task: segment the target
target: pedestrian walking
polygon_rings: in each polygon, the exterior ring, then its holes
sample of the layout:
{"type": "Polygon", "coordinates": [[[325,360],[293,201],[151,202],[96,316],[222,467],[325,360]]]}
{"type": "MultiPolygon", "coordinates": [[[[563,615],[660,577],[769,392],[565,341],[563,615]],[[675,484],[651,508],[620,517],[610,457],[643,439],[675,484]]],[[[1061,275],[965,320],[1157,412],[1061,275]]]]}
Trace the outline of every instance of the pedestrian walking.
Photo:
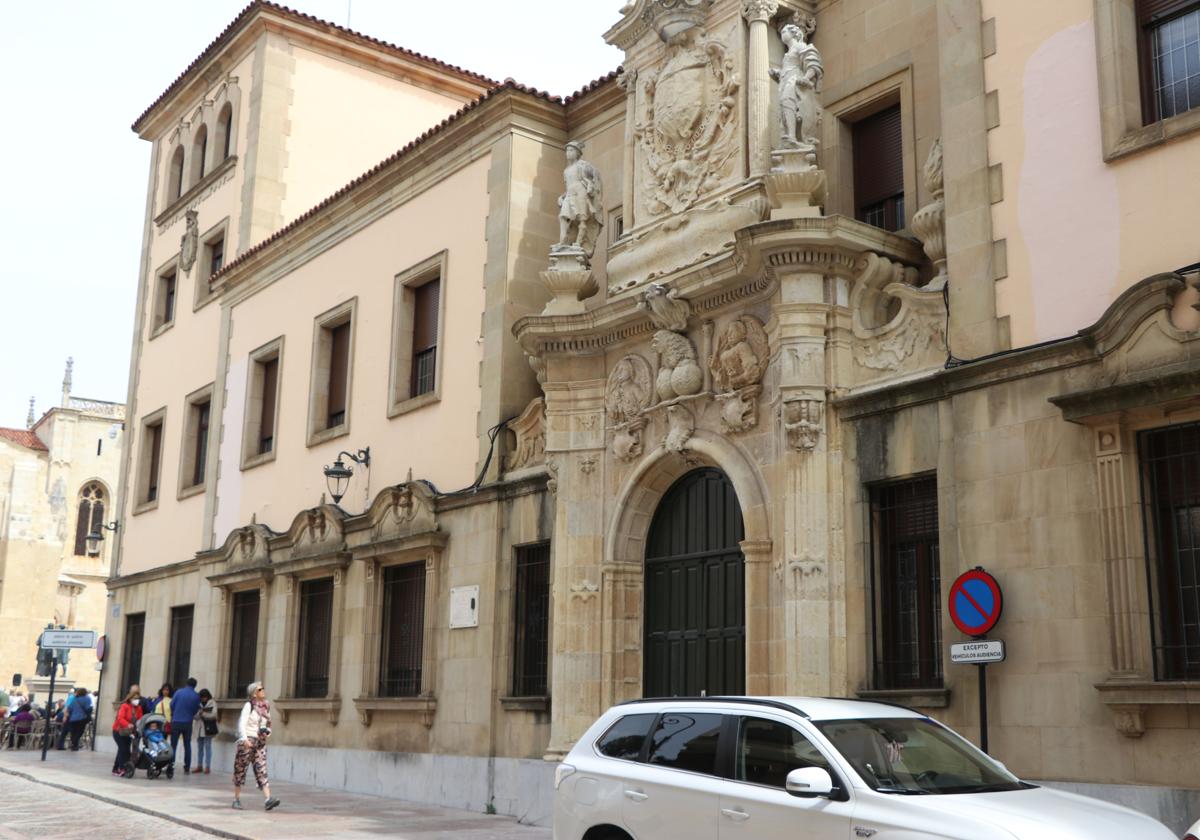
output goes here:
{"type": "Polygon", "coordinates": [[[116,743],[117,751],[112,770],[113,775],[123,775],[126,763],[130,760],[132,744],[132,737],[136,729],[136,723],[143,715],[139,685],[133,684],[119,708],[112,727],[113,738],[116,743]]]}
{"type": "Polygon", "coordinates": [[[218,721],[217,707],[210,691],[205,687],[198,694],[201,703],[199,713],[201,728],[197,733],[197,763],[196,772],[207,774],[211,773],[212,753],[212,743],[219,730],[218,721]]]}
{"type": "Polygon", "coordinates": [[[265,688],[261,682],[253,682],[248,685],[248,699],[239,716],[237,732],[237,749],[234,771],[234,796],[232,808],[242,809],[240,795],[247,768],[252,766],[257,785],[263,792],[265,810],[269,811],[280,805],[280,800],[271,797],[267,772],[267,741],[271,733],[270,704],[266,697],[265,688]]]}
{"type": "Polygon", "coordinates": [[[61,714],[56,714],[55,718],[59,723],[56,745],[56,750],[64,750],[68,731],[68,723],[70,719],[70,710],[77,695],[73,690],[65,700],[65,705],[61,705],[61,714]]]}
{"type": "Polygon", "coordinates": [[[86,688],[80,687],[75,689],[73,700],[69,705],[65,730],[69,732],[72,751],[78,751],[80,740],[93,715],[93,704],[86,688]]]}
{"type": "Polygon", "coordinates": [[[182,739],[184,747],[184,774],[189,775],[191,771],[192,755],[191,739],[194,720],[201,706],[200,697],[196,690],[197,680],[189,677],[185,686],[170,696],[167,715],[170,726],[170,741],[173,754],[176,754],[178,742],[182,739]]]}
{"type": "Polygon", "coordinates": [[[150,711],[155,713],[162,714],[168,722],[171,720],[171,709],[172,697],[174,690],[171,683],[167,682],[161,686],[157,696],[151,704],[150,711]]]}

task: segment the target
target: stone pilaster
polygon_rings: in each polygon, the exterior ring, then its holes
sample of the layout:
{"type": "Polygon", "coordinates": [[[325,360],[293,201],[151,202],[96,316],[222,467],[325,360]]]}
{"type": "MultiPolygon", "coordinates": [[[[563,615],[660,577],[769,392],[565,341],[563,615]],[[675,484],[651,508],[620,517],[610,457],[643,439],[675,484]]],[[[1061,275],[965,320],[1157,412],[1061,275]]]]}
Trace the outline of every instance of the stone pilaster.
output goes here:
{"type": "Polygon", "coordinates": [[[749,41],[747,79],[748,105],[749,173],[752,178],[766,174],[769,167],[769,154],[771,147],[770,76],[768,36],[770,19],[778,12],[779,0],[743,0],[742,13],[749,25],[749,41]]]}
{"type": "Polygon", "coordinates": [[[624,129],[624,150],[625,158],[622,175],[622,214],[624,231],[632,230],[636,223],[635,212],[635,153],[636,141],[635,137],[637,89],[637,70],[628,69],[619,74],[618,83],[626,93],[626,105],[624,129]]]}

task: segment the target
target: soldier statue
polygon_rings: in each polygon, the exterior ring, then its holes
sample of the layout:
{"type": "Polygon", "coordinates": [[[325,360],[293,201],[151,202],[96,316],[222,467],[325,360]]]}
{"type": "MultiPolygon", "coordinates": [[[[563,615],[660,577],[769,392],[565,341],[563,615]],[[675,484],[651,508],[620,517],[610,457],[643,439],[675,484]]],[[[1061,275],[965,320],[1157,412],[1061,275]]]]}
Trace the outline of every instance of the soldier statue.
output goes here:
{"type": "MultiPolygon", "coordinates": [[[[52,676],[54,669],[54,651],[50,648],[42,646],[42,635],[40,634],[37,641],[38,647],[36,672],[37,676],[44,677],[52,676]]],[[[55,629],[53,623],[47,623],[45,630],[51,630],[55,629]]]]}

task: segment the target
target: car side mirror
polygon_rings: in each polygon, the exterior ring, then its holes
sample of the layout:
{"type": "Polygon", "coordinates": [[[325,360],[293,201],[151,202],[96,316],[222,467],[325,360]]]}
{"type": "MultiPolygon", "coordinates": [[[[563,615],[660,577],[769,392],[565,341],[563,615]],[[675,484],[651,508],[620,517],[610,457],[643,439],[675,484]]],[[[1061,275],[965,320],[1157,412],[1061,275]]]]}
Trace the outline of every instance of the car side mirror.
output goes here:
{"type": "Polygon", "coordinates": [[[791,795],[801,797],[812,797],[831,796],[834,789],[832,777],[825,769],[814,767],[807,767],[794,769],[788,773],[785,782],[785,789],[791,795]]]}

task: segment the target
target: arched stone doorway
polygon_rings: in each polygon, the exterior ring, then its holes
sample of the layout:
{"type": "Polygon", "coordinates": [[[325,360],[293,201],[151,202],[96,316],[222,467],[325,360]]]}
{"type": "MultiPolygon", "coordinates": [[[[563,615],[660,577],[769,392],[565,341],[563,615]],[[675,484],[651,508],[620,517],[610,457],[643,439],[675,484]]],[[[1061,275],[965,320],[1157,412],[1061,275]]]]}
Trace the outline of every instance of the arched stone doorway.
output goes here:
{"type": "Polygon", "coordinates": [[[745,535],[742,512],[736,492],[728,477],[718,468],[698,468],[681,476],[664,494],[655,511],[647,536],[645,558],[643,696],[697,696],[701,694],[742,694],[745,690],[745,560],[741,547],[745,535]]]}

